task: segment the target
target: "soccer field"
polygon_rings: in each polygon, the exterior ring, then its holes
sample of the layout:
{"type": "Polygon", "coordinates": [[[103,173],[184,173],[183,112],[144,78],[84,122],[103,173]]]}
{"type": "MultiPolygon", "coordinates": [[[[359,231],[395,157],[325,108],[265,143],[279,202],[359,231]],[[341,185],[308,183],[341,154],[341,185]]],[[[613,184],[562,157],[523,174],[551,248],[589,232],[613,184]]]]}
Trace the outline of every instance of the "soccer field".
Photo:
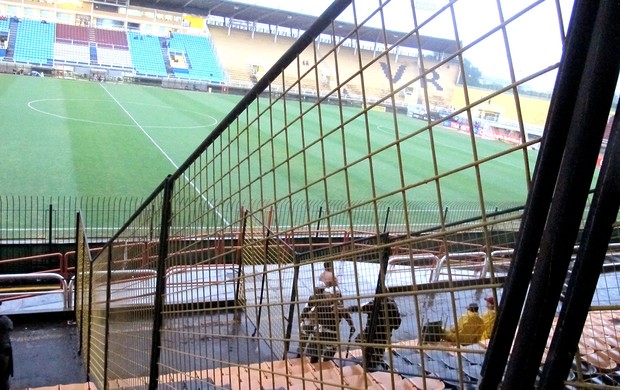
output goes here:
{"type": "MultiPolygon", "coordinates": [[[[32,196],[76,196],[145,197],[167,176],[178,168],[239,100],[241,96],[166,89],[156,87],[8,75],[0,75],[0,89],[3,103],[0,127],[0,153],[3,163],[0,178],[3,195],[32,196]]],[[[472,165],[474,161],[500,155],[509,149],[509,145],[500,142],[476,139],[474,150],[471,137],[440,126],[434,127],[432,145],[428,132],[417,132],[425,123],[399,114],[397,121],[402,159],[404,184],[416,187],[416,201],[431,201],[437,198],[437,189],[430,177],[439,177],[443,199],[447,201],[478,201],[477,175],[480,179],[486,202],[524,202],[526,195],[526,175],[524,153],[520,149],[480,164],[478,172],[472,165]]],[[[374,168],[380,167],[381,177],[375,179],[377,193],[389,193],[391,188],[401,188],[400,170],[391,144],[395,138],[395,122],[392,113],[370,111],[367,124],[359,120],[350,122],[345,128],[347,161],[365,158],[369,151],[385,148],[386,152],[373,155],[374,168]],[[366,131],[371,132],[371,146],[366,141],[366,131]]],[[[352,197],[368,198],[367,170],[353,167],[348,172],[350,186],[359,186],[359,191],[351,191],[352,197]]],[[[323,131],[337,127],[340,122],[338,106],[322,105],[323,131]]],[[[305,155],[308,167],[316,167],[318,177],[325,168],[321,156],[309,149],[305,155]]],[[[328,157],[332,149],[342,155],[342,135],[326,138],[323,147],[328,157]]],[[[286,148],[301,146],[302,131],[290,129],[286,148]]],[[[306,119],[303,132],[319,131],[318,116],[313,124],[306,119]]],[[[536,153],[528,150],[530,166],[534,164],[536,153]]],[[[350,106],[342,111],[346,120],[348,110],[354,111],[350,106]]],[[[269,128],[261,128],[266,138],[269,133],[269,128]]],[[[330,198],[339,199],[337,193],[330,198]]]]}

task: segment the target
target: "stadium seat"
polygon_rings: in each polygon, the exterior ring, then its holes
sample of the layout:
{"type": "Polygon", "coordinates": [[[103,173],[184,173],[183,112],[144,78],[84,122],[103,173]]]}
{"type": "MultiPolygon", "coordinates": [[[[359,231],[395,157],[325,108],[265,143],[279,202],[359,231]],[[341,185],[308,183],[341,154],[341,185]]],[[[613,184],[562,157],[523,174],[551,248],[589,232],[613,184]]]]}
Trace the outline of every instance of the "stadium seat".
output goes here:
{"type": "Polygon", "coordinates": [[[55,32],[56,28],[54,23],[24,19],[20,21],[15,42],[14,61],[35,64],[48,64],[53,61],[54,53],[55,32]]]}
{"type": "Polygon", "coordinates": [[[140,34],[133,32],[129,32],[128,35],[129,39],[128,41],[132,62],[137,74],[156,77],[167,77],[168,75],[162,54],[159,38],[153,36],[140,34]]]}
{"type": "Polygon", "coordinates": [[[225,73],[218,59],[213,43],[209,38],[201,36],[197,36],[179,33],[175,33],[173,38],[169,40],[170,44],[169,49],[185,54],[189,67],[186,72],[175,72],[176,77],[195,79],[208,81],[216,83],[224,83],[226,79],[225,73]]]}

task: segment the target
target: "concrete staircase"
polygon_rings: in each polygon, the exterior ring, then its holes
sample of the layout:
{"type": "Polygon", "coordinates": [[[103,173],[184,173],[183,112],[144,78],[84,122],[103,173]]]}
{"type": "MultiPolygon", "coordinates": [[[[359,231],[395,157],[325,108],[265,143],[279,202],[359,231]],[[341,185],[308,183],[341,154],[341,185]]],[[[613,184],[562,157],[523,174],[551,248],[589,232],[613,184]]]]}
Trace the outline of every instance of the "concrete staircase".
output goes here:
{"type": "Polygon", "coordinates": [[[11,18],[9,25],[9,30],[7,50],[3,60],[7,62],[14,62],[13,55],[15,47],[15,43],[17,34],[18,24],[19,23],[16,18],[11,18]]]}
{"type": "Polygon", "coordinates": [[[165,64],[166,70],[169,75],[174,75],[174,72],[171,66],[170,61],[168,43],[168,39],[164,37],[160,37],[159,39],[160,41],[160,45],[163,59],[165,64]]]}

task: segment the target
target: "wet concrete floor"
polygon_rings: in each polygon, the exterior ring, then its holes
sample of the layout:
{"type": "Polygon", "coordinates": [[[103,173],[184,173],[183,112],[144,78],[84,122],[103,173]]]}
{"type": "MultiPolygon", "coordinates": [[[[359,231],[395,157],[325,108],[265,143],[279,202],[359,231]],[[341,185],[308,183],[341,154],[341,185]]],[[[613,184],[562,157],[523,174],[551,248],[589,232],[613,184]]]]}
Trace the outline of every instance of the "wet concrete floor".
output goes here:
{"type": "Polygon", "coordinates": [[[62,384],[85,383],[87,378],[78,350],[79,346],[78,332],[75,323],[69,314],[42,314],[23,316],[9,316],[15,325],[11,337],[14,360],[14,375],[10,380],[12,390],[34,387],[53,386],[62,384]]]}

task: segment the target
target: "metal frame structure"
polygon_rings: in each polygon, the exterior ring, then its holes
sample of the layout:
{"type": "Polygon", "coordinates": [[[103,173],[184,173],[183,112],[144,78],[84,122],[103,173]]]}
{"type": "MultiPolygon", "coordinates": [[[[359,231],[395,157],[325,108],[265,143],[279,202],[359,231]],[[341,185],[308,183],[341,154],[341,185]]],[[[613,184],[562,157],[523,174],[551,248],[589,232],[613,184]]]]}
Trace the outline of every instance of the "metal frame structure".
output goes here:
{"type": "MultiPolygon", "coordinates": [[[[164,181],[90,263],[82,250],[76,291],[82,308],[80,321],[91,379],[100,389],[119,388],[238,387],[245,388],[361,388],[430,387],[439,380],[462,389],[477,384],[482,388],[532,388],[542,365],[544,388],[561,386],[613,388],[620,379],[595,357],[616,347],[580,347],[579,335],[601,333],[608,340],[619,340],[614,327],[605,327],[618,319],[617,271],[601,274],[601,265],[614,259],[618,230],[617,140],[610,138],[593,199],[588,196],[618,75],[618,3],[576,1],[561,62],[517,78],[508,34],[518,20],[550,2],[539,1],[517,10],[497,0],[498,24],[443,59],[427,59],[420,50],[418,76],[400,84],[389,78],[380,101],[367,102],[364,88],[376,59],[366,59],[358,50],[355,70],[338,66],[345,58],[339,52],[341,38],[355,40],[360,27],[378,21],[385,34],[390,21],[383,18],[392,2],[380,2],[370,12],[351,0],[336,0],[223,120],[178,170],[164,181]],[[443,66],[456,66],[466,75],[463,55],[477,44],[483,44],[496,32],[503,40],[511,81],[479,100],[470,100],[466,77],[462,82],[465,104],[450,111],[446,117],[466,116],[471,164],[447,169],[440,164],[444,149],[432,137],[443,121],[430,118],[413,133],[396,109],[399,93],[419,82],[425,106],[431,109],[429,76],[443,66]],[[559,66],[559,74],[534,174],[529,169],[529,147],[536,142],[526,138],[524,122],[520,120],[521,142],[490,156],[478,156],[474,108],[503,93],[511,93],[522,120],[521,89],[528,82],[559,66]],[[312,364],[302,350],[298,359],[294,348],[302,343],[302,313],[316,287],[323,263],[333,263],[343,304],[361,337],[354,342],[342,328],[334,338],[319,339],[319,347],[337,350],[333,360],[312,364]],[[463,344],[465,330],[456,327],[456,342],[419,342],[426,323],[440,320],[447,328],[457,323],[469,303],[482,303],[488,295],[500,302],[492,339],[463,344]],[[500,215],[487,210],[484,190],[492,184],[485,175],[486,164],[498,164],[508,154],[520,155],[524,164],[510,173],[527,183],[527,206],[500,215]],[[449,179],[463,172],[472,172],[471,185],[478,189],[477,218],[448,224],[443,211],[450,198],[449,179]],[[421,233],[415,229],[416,216],[407,207],[429,183],[436,191],[437,228],[421,233]],[[427,137],[433,169],[420,179],[405,177],[403,168],[412,158],[406,152],[422,133],[427,137]],[[373,115],[382,107],[393,120],[390,143],[374,145],[373,115]],[[402,319],[401,327],[381,336],[386,320],[382,310],[389,297],[398,304],[402,319]],[[326,88],[318,82],[319,65],[330,61],[337,69],[335,87],[326,88]],[[335,33],[333,20],[348,7],[356,18],[351,31],[335,33]],[[319,187],[324,206],[319,213],[299,212],[292,205],[317,201],[309,194],[319,187]],[[362,85],[362,105],[349,107],[342,91],[353,82],[362,85]],[[392,191],[379,192],[377,182],[388,168],[394,170],[392,191]],[[360,201],[352,193],[351,179],[367,181],[368,194],[360,201]],[[405,286],[391,286],[387,277],[396,268],[409,278],[405,286]],[[333,34],[333,46],[319,51],[315,44],[318,34],[333,34]],[[317,95],[309,102],[300,91],[312,75],[317,95]],[[371,366],[368,350],[383,351],[384,368],[371,366]],[[324,143],[341,143],[342,155],[326,156],[324,143]],[[328,129],[320,118],[335,114],[340,124],[328,129]],[[321,174],[312,169],[312,155],[320,155],[321,174]],[[606,298],[596,295],[593,287],[602,279],[606,298]],[[393,166],[381,166],[379,156],[391,154],[393,166]],[[371,300],[376,304],[366,316],[359,308],[371,300]],[[300,55],[309,50],[314,60],[305,66],[300,55]],[[354,144],[365,144],[365,154],[354,154],[354,144]],[[430,284],[417,279],[434,271],[430,284]],[[288,142],[294,134],[300,134],[301,145],[288,142]],[[334,201],[345,198],[344,207],[333,207],[334,201]],[[570,285],[561,303],[563,281],[570,285]],[[583,216],[588,210],[592,215],[583,227],[583,216]],[[317,117],[319,129],[309,127],[317,117]],[[434,268],[423,262],[434,258],[434,268]],[[596,266],[584,266],[586,257],[596,266]]],[[[443,16],[451,20],[456,39],[463,27],[457,15],[461,1],[448,1],[426,20],[420,20],[411,1],[412,22],[407,37],[420,37],[424,27],[443,16]]],[[[381,57],[392,76],[394,46],[386,41],[381,57]]],[[[565,23],[559,4],[554,2],[559,26],[565,23]]]]}

